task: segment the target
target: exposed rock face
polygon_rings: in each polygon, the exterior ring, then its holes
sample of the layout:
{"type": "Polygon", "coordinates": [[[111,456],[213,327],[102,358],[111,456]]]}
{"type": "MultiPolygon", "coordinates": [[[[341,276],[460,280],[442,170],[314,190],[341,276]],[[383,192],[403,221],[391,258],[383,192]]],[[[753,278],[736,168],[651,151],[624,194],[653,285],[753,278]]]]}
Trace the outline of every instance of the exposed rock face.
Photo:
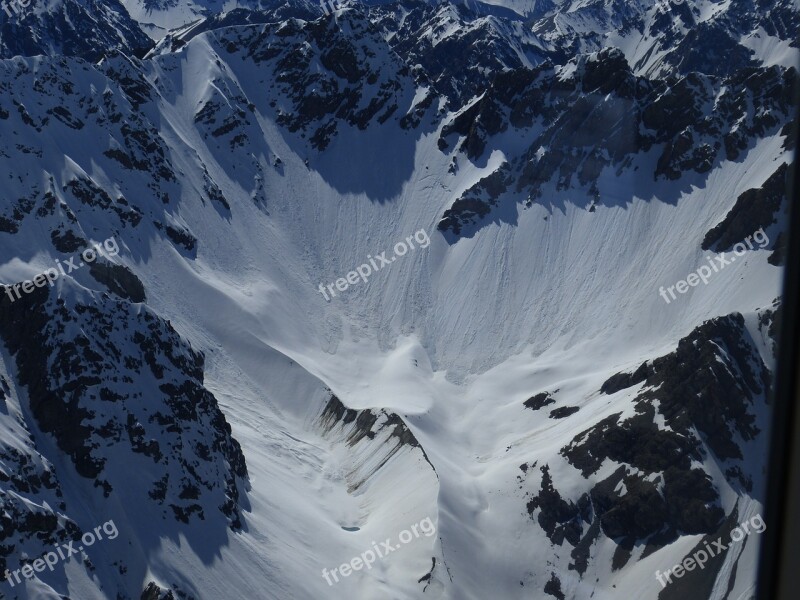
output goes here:
{"type": "Polygon", "coordinates": [[[77,525],[65,515],[67,506],[64,501],[64,495],[53,464],[38,451],[32,435],[19,410],[19,399],[6,378],[0,375],[0,413],[16,416],[15,420],[3,427],[0,437],[0,540],[0,574],[19,567],[19,558],[24,554],[33,557],[40,556],[47,548],[71,539],[78,539],[82,533],[77,525]]]}
{"type": "Polygon", "coordinates": [[[754,440],[759,433],[754,416],[770,391],[771,377],[746,329],[741,315],[735,314],[707,321],[680,341],[674,352],[644,363],[632,373],[615,374],[602,385],[602,394],[617,394],[639,385],[634,401],[635,415],[624,419],[620,413],[608,416],[580,434],[561,450],[561,455],[589,481],[604,465],[619,465],[613,472],[575,499],[564,498],[554,483],[549,465],[542,465],[540,489],[528,502],[528,510],[555,545],[571,544],[574,569],[583,574],[588,550],[600,533],[616,541],[615,568],[621,568],[630,558],[634,544],[645,543],[646,554],[675,540],[679,535],[714,533],[727,516],[720,505],[719,493],[712,476],[699,465],[710,455],[723,467],[729,484],[751,492],[753,483],[740,444],[754,440]]]}
{"type": "Polygon", "coordinates": [[[115,50],[123,50],[141,56],[154,45],[136,22],[132,20],[119,0],[58,0],[50,3],[47,10],[36,10],[36,3],[30,3],[26,6],[10,2],[3,5],[2,23],[0,27],[0,58],[10,58],[17,55],[30,56],[45,54],[59,54],[80,57],[88,61],[94,61],[115,50]]]}
{"type": "Polygon", "coordinates": [[[98,283],[104,284],[108,289],[120,297],[133,302],[146,302],[146,296],[144,286],[137,276],[129,269],[125,266],[102,262],[95,262],[90,264],[90,273],[98,283]]]}
{"type": "Polygon", "coordinates": [[[418,459],[424,460],[431,469],[435,470],[421,445],[399,415],[385,411],[347,409],[336,396],[333,394],[319,416],[318,421],[326,437],[346,444],[352,448],[358,447],[357,452],[364,452],[374,455],[369,464],[364,468],[355,467],[350,470],[347,479],[349,492],[355,492],[396,455],[403,452],[408,452],[418,455],[418,459]]]}
{"type": "Polygon", "coordinates": [[[548,465],[543,465],[540,469],[542,476],[541,491],[529,501],[527,505],[528,512],[532,515],[539,508],[538,522],[553,543],[560,546],[565,539],[572,545],[577,545],[580,539],[582,530],[581,523],[591,521],[591,509],[588,496],[584,495],[575,503],[563,499],[558,491],[553,487],[553,483],[548,465]]]}
{"type": "MultiPolygon", "coordinates": [[[[340,29],[323,20],[309,23],[291,20],[279,24],[269,23],[261,29],[254,28],[222,30],[213,34],[218,44],[237,59],[252,61],[256,65],[267,62],[274,68],[271,106],[276,109],[275,121],[290,131],[307,135],[313,148],[324,151],[337,131],[337,122],[342,121],[363,130],[372,122],[383,123],[398,110],[397,95],[410,89],[411,80],[409,72],[391,52],[369,21],[357,12],[346,12],[342,18],[353,31],[347,37],[340,29]],[[318,61],[326,68],[321,71],[311,67],[318,61]],[[382,49],[382,56],[375,55],[370,46],[382,49]],[[365,82],[373,91],[367,94],[361,82],[365,82]],[[363,42],[358,45],[352,41],[354,34],[363,42]],[[292,106],[291,111],[285,105],[287,100],[292,106]]],[[[217,124],[212,115],[220,105],[206,104],[195,117],[198,122],[218,125],[211,135],[229,134],[247,119],[247,113],[240,109],[217,124]]]]}
{"type": "MultiPolygon", "coordinates": [[[[702,242],[703,250],[711,249],[718,251],[730,250],[736,243],[744,242],[744,239],[760,229],[766,231],[777,222],[778,211],[788,211],[788,201],[787,194],[789,173],[793,172],[793,166],[784,163],[769,177],[761,187],[748,190],[739,195],[736,202],[725,218],[708,232],[702,242]]],[[[782,264],[783,252],[779,248],[784,246],[777,240],[770,240],[770,244],[775,250],[769,259],[772,264],[782,264]]]]}
{"type": "Polygon", "coordinates": [[[139,600],[175,600],[175,596],[171,590],[165,590],[161,588],[154,582],[150,582],[143,591],[139,600]]]}
{"type": "Polygon", "coordinates": [[[91,300],[79,299],[68,294],[56,299],[43,287],[13,303],[4,295],[0,302],[0,337],[13,357],[21,385],[26,387],[30,411],[41,431],[52,436],[61,452],[70,458],[79,476],[90,479],[106,498],[116,493],[154,507],[162,517],[187,523],[192,519],[217,520],[210,511],[218,511],[233,529],[242,525],[238,499],[247,476],[244,456],[212,394],[203,387],[204,358],[179,337],[173,328],[151,311],[105,295],[91,300]],[[134,485],[125,473],[135,465],[147,486],[134,485]]]}
{"type": "Polygon", "coordinates": [[[508,174],[509,168],[505,165],[482,179],[468,190],[446,210],[438,226],[440,231],[450,231],[457,236],[462,234],[462,226],[467,225],[476,226],[486,216],[491,212],[491,208],[497,206],[501,195],[506,191],[511,181],[508,174]]]}
{"type": "MultiPolygon", "coordinates": [[[[510,127],[543,131],[523,154],[506,154],[510,159],[461,195],[444,214],[438,228],[458,239],[465,225],[485,225],[501,197],[529,203],[542,199],[542,190],[548,185],[557,190],[582,190],[588,204],[602,203],[605,192],[599,179],[604,169],[612,169],[619,176],[641,168],[636,158],[656,147],[659,153],[651,179],[674,181],[690,172],[704,175],[723,160],[737,160],[753,138],[780,132],[789,137],[787,126],[794,113],[793,91],[797,77],[796,68],[750,68],[722,77],[692,73],[662,81],[634,75],[623,54],[617,49],[609,49],[571,60],[569,71],[546,63],[532,70],[509,71],[498,75],[480,99],[443,126],[439,148],[446,151],[454,145],[474,161],[483,156],[510,127]],[[717,108],[710,114],[705,109],[711,101],[717,108]]],[[[762,212],[769,212],[774,200],[766,200],[781,194],[781,175],[777,174],[765,186],[762,212]]]]}
{"type": "Polygon", "coordinates": [[[549,392],[542,392],[535,395],[524,402],[524,407],[534,410],[539,410],[544,407],[555,403],[556,401],[552,398],[552,394],[549,392]]]}
{"type": "Polygon", "coordinates": [[[667,425],[688,437],[691,429],[696,428],[703,436],[702,440],[721,459],[742,458],[736,443],[737,434],[744,440],[751,440],[757,433],[750,410],[756,400],[765,397],[771,386],[771,375],[755,351],[741,315],[736,314],[711,320],[699,327],[680,342],[675,352],[653,361],[650,367],[651,373],[645,380],[644,392],[637,398],[637,409],[658,403],[658,410],[665,416],[667,425]]]}

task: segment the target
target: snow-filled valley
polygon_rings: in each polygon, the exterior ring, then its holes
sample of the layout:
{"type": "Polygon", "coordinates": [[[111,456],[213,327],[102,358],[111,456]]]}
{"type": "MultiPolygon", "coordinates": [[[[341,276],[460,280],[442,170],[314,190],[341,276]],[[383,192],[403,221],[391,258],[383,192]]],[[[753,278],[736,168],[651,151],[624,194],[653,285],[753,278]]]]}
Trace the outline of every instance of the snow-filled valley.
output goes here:
{"type": "Polygon", "coordinates": [[[309,2],[251,4],[108,2],[123,25],[87,44],[43,44],[41,35],[81,36],[82,16],[93,3],[55,0],[41,14],[24,16],[0,34],[0,283],[0,422],[0,572],[17,569],[112,518],[120,533],[14,585],[0,581],[0,598],[478,599],[499,598],[749,598],[753,592],[759,536],[753,533],[710,564],[662,588],[655,576],[761,511],[786,222],[785,174],[794,154],[797,4],[789,2],[660,3],[638,0],[619,15],[612,1],[454,5],[417,2],[348,6],[329,15],[309,2]],[[121,251],[18,296],[12,287],[113,236],[121,251]],[[332,584],[323,575],[387,540],[398,549],[332,584]],[[732,261],[667,303],[659,292],[694,273],[716,255],[732,261]],[[697,58],[693,44],[709,31],[730,60],[697,58]],[[337,288],[336,283],[385,252],[389,265],[337,288]],[[429,517],[436,532],[397,545],[400,534],[429,517]],[[767,241],[737,254],[733,248],[760,229],[767,241]],[[142,52],[142,30],[154,39],[142,52]],[[401,256],[396,243],[416,245],[401,256]]]}

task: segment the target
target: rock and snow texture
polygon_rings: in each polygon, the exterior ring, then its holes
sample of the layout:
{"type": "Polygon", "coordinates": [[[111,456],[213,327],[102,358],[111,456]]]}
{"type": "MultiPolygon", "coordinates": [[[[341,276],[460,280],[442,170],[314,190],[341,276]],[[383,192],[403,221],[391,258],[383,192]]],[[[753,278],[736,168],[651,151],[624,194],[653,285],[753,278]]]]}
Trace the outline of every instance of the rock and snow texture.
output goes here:
{"type": "Polygon", "coordinates": [[[314,2],[115,1],[49,0],[0,20],[0,284],[0,356],[0,571],[15,571],[112,518],[120,533],[17,585],[0,582],[0,595],[10,598],[404,598],[718,599],[747,597],[752,590],[759,539],[753,534],[704,569],[662,588],[654,575],[761,511],[788,206],[784,185],[793,160],[798,8],[792,1],[541,1],[345,3],[329,16],[314,2]],[[428,517],[437,528],[330,586],[322,575],[428,517]],[[658,294],[721,254],[731,261],[668,303],[658,294]],[[75,268],[29,292],[19,284],[70,260],[75,268]],[[83,250],[113,239],[119,250],[84,265],[83,250]],[[381,256],[389,263],[353,284],[347,274],[381,256]],[[341,280],[349,284],[327,300],[318,287],[341,280]]]}

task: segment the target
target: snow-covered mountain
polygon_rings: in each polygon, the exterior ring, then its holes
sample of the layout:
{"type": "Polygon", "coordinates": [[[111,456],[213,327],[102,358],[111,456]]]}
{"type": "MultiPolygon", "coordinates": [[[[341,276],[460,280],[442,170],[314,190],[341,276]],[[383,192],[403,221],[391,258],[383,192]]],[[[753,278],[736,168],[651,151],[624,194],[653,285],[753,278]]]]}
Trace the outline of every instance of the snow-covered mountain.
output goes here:
{"type": "Polygon", "coordinates": [[[153,43],[139,26],[128,14],[118,0],[36,0],[5,0],[0,11],[0,58],[10,58],[17,55],[29,56],[42,55],[55,56],[59,55],[76,56],[92,61],[96,60],[112,49],[139,55],[147,51],[153,43]]]}
{"type": "Polygon", "coordinates": [[[49,0],[0,14],[0,400],[0,565],[2,598],[419,598],[700,599],[749,598],[754,590],[757,532],[665,587],[654,577],[761,512],[788,208],[785,187],[796,144],[798,4],[791,1],[536,0],[491,2],[341,2],[336,10],[310,2],[122,1],[49,0]],[[333,582],[325,574],[385,541],[397,550],[333,582]],[[70,541],[82,548],[49,570],[36,561],[70,541]],[[120,535],[88,545],[84,536],[112,519],[120,535]],[[400,536],[430,518],[436,534],[400,536]],[[707,268],[704,283],[677,285],[707,268]]]}

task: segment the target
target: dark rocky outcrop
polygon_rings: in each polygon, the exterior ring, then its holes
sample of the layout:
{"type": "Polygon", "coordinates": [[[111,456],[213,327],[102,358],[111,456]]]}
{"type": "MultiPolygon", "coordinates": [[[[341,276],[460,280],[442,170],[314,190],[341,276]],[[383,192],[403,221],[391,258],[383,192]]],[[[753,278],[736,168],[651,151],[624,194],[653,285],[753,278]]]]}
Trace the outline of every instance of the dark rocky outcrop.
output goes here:
{"type": "MultiPolygon", "coordinates": [[[[634,401],[635,414],[624,418],[622,412],[609,415],[579,434],[559,452],[589,482],[602,466],[617,465],[613,473],[590,485],[588,491],[570,498],[561,493],[548,465],[541,466],[541,488],[528,500],[527,509],[554,545],[571,544],[572,566],[581,575],[587,568],[591,549],[601,534],[617,542],[611,568],[620,570],[630,559],[636,546],[644,543],[648,554],[684,535],[712,534],[732,517],[724,513],[715,481],[700,465],[711,452],[731,485],[753,493],[753,475],[738,443],[754,439],[760,433],[755,424],[756,403],[767,401],[772,379],[739,313],[706,321],[681,340],[674,352],[643,363],[632,373],[617,373],[602,384],[601,393],[612,394],[641,384],[634,401]]],[[[760,326],[765,330],[774,329],[776,307],[760,312],[760,326]]],[[[545,393],[532,397],[531,406],[545,406],[551,398],[545,393]]],[[[527,463],[520,467],[526,476],[530,475],[527,463]]]]}
{"type": "Polygon", "coordinates": [[[601,385],[601,392],[605,394],[613,394],[638,384],[646,380],[648,376],[652,374],[652,369],[649,368],[647,363],[645,362],[632,373],[618,373],[612,376],[601,385]]]}
{"type": "Polygon", "coordinates": [[[368,443],[374,443],[375,449],[371,452],[377,452],[382,456],[377,466],[368,473],[362,473],[356,481],[350,482],[349,488],[351,492],[357,490],[369,477],[380,469],[393,457],[404,450],[419,452],[420,458],[424,459],[435,473],[435,469],[420,443],[399,415],[383,410],[356,410],[347,408],[334,394],[322,410],[317,420],[325,436],[332,439],[339,438],[351,448],[368,443]],[[379,438],[387,435],[382,442],[379,446],[379,438]]]}
{"type": "Polygon", "coordinates": [[[143,591],[140,597],[140,600],[176,600],[172,590],[167,589],[163,589],[154,582],[149,582],[143,591]]]}
{"type": "Polygon", "coordinates": [[[105,0],[101,2],[84,2],[77,0],[61,0],[44,11],[32,10],[30,3],[16,5],[12,3],[4,5],[4,12],[0,26],[0,58],[7,59],[15,56],[60,55],[80,57],[91,62],[99,60],[105,54],[120,50],[130,54],[144,55],[154,44],[130,16],[120,0],[105,0]]]}
{"type": "Polygon", "coordinates": [[[132,489],[126,471],[136,464],[141,482],[151,481],[149,498],[165,508],[161,514],[187,523],[193,517],[212,520],[207,510],[218,510],[233,529],[242,526],[239,504],[240,488],[248,477],[244,457],[213,395],[203,387],[204,358],[181,339],[171,325],[146,308],[104,295],[87,305],[62,292],[58,298],[47,288],[39,288],[12,303],[5,295],[0,299],[0,337],[15,360],[20,385],[27,387],[31,413],[41,431],[52,436],[60,451],[70,459],[79,475],[90,480],[108,498],[119,489],[145,503],[148,489],[132,489]]]}
{"type": "Polygon", "coordinates": [[[90,264],[89,272],[96,281],[104,285],[112,292],[124,299],[134,302],[145,302],[146,298],[144,286],[140,279],[129,269],[123,265],[103,262],[95,262],[90,264]]]}
{"type": "Polygon", "coordinates": [[[565,600],[566,597],[563,592],[561,586],[561,582],[555,572],[551,572],[551,577],[545,584],[543,591],[547,594],[554,597],[558,600],[565,600]]]}
{"type": "MultiPolygon", "coordinates": [[[[13,441],[0,439],[0,576],[8,569],[14,570],[22,564],[20,557],[24,554],[33,559],[37,558],[54,545],[79,537],[82,533],[77,525],[65,515],[67,509],[62,488],[54,467],[37,449],[27,424],[22,419],[4,429],[5,433],[24,441],[21,449],[13,441]]],[[[17,404],[19,400],[7,380],[0,375],[0,414],[8,414],[10,401],[17,404]]]]}
{"type": "Polygon", "coordinates": [[[788,179],[793,167],[784,163],[770,176],[760,188],[752,188],[739,195],[735,204],[722,221],[706,233],[701,245],[703,250],[712,249],[716,251],[730,250],[733,246],[760,229],[766,230],[777,221],[776,214],[787,201],[788,179]]]}
{"type": "Polygon", "coordinates": [[[582,534],[584,526],[590,521],[591,509],[588,495],[582,496],[576,504],[568,500],[563,499],[558,491],[554,487],[548,464],[539,468],[542,475],[541,488],[537,495],[533,496],[527,503],[527,512],[533,517],[534,513],[539,510],[537,520],[539,524],[553,544],[561,545],[565,539],[573,546],[577,545],[582,534]]]}
{"type": "Polygon", "coordinates": [[[441,232],[451,231],[456,235],[461,235],[464,225],[475,225],[490,212],[492,207],[497,206],[500,197],[507,189],[510,183],[508,163],[504,164],[491,174],[483,178],[463,193],[444,213],[437,227],[441,232]]]}
{"type": "Polygon", "coordinates": [[[547,61],[532,69],[512,69],[496,77],[480,96],[443,126],[438,146],[443,152],[458,151],[479,164],[510,124],[519,129],[541,127],[531,146],[514,154],[505,151],[507,163],[461,195],[444,214],[438,229],[450,232],[454,238],[471,235],[478,226],[485,225],[507,196],[528,206],[541,198],[545,186],[552,186],[556,191],[580,191],[590,211],[605,197],[601,176],[605,169],[614,169],[617,176],[635,177],[628,169],[640,169],[636,158],[654,148],[658,151],[652,178],[678,181],[690,173],[705,175],[724,160],[737,160],[752,147],[754,140],[775,133],[790,137],[789,123],[793,120],[797,71],[793,68],[744,66],[732,72],[713,76],[694,72],[671,76],[663,80],[635,76],[619,49],[604,49],[592,54],[577,56],[569,61],[574,67],[566,77],[561,69],[547,61]],[[708,113],[707,106],[714,101],[716,110],[708,113]],[[464,224],[474,225],[465,234],[464,224]]]}
{"type": "Polygon", "coordinates": [[[555,403],[555,400],[550,392],[542,392],[535,395],[524,402],[524,406],[529,409],[538,410],[544,407],[555,403]]]}
{"type": "Polygon", "coordinates": [[[580,407],[573,406],[569,407],[560,407],[552,410],[549,415],[549,418],[554,419],[558,419],[565,418],[573,414],[577,413],[580,409],[580,407]]]}

